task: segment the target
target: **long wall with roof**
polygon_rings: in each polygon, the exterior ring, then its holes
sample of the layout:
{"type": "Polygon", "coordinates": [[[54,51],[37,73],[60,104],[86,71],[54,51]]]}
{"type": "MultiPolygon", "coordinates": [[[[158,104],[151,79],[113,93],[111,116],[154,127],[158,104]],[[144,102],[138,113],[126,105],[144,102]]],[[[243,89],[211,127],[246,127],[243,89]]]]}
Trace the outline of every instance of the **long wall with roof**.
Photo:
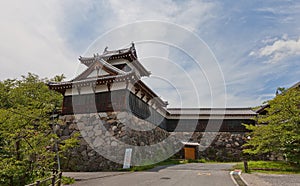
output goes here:
{"type": "Polygon", "coordinates": [[[211,132],[221,131],[222,132],[245,132],[247,131],[242,124],[255,124],[254,120],[252,118],[257,114],[249,108],[219,109],[172,109],[156,108],[147,103],[142,99],[140,94],[135,94],[127,89],[120,89],[110,92],[101,92],[93,94],[86,94],[65,96],[63,103],[63,114],[67,115],[77,113],[75,114],[92,113],[103,112],[124,111],[129,112],[140,118],[150,122],[170,132],[176,131],[181,132],[190,132],[194,131],[198,132],[202,132],[206,131],[211,132]]]}

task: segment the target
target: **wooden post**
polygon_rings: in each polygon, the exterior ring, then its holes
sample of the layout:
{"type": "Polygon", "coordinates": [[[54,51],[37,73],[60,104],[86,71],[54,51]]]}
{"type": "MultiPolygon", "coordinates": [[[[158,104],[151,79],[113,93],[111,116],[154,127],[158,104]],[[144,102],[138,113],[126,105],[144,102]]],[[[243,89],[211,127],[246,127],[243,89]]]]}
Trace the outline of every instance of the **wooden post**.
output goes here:
{"type": "Polygon", "coordinates": [[[55,186],[56,176],[57,175],[53,174],[52,179],[52,186],[55,186]]]}
{"type": "Polygon", "coordinates": [[[247,174],[249,171],[248,167],[248,163],[247,160],[244,160],[244,169],[247,174]]]}
{"type": "Polygon", "coordinates": [[[9,177],[10,182],[10,186],[13,186],[13,177],[11,177],[13,176],[9,177]]]}
{"type": "Polygon", "coordinates": [[[61,186],[62,172],[59,172],[58,185],[59,186],[61,186]]]}

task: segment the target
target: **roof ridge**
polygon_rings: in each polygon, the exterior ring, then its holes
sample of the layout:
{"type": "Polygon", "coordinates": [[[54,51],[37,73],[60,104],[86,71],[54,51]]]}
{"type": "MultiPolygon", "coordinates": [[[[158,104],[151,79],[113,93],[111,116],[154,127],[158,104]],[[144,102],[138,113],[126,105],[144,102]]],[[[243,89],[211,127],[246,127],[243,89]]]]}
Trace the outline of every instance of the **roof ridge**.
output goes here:
{"type": "Polygon", "coordinates": [[[122,78],[128,76],[132,74],[134,74],[134,72],[132,71],[128,72],[127,72],[124,74],[113,76],[98,77],[94,77],[86,79],[73,81],[57,82],[51,82],[53,81],[48,82],[49,85],[53,85],[58,84],[63,85],[77,83],[82,83],[94,81],[100,80],[104,80],[114,78],[122,78]]]}
{"type": "Polygon", "coordinates": [[[250,107],[223,107],[225,108],[217,107],[212,107],[210,108],[206,107],[200,108],[202,107],[199,107],[195,108],[168,108],[168,110],[250,110],[248,109],[252,110],[252,108],[250,107]]]}
{"type": "Polygon", "coordinates": [[[100,63],[101,61],[104,66],[105,64],[107,68],[108,67],[112,70],[118,73],[119,74],[126,74],[126,72],[123,72],[125,71],[119,69],[116,67],[115,67],[106,61],[102,58],[100,58],[99,61],[100,63]]]}
{"type": "Polygon", "coordinates": [[[124,71],[117,68],[113,66],[107,62],[101,57],[100,56],[96,56],[96,58],[94,58],[94,61],[90,66],[77,76],[71,80],[70,80],[71,82],[80,80],[77,78],[79,78],[89,71],[93,70],[95,69],[90,69],[95,65],[97,64],[95,63],[100,63],[101,66],[102,64],[102,70],[104,66],[104,71],[106,67],[107,68],[109,72],[110,71],[116,74],[115,76],[119,74],[124,75],[125,75],[131,72],[132,71],[126,72],[124,72],[124,71]]]}

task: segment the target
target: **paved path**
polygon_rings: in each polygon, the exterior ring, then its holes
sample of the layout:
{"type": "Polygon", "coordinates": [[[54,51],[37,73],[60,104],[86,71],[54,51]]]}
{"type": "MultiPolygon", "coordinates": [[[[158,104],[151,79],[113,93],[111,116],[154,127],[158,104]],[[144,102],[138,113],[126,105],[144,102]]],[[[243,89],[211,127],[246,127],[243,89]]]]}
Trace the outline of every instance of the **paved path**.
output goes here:
{"type": "MultiPolygon", "coordinates": [[[[229,174],[229,169],[235,164],[220,164],[204,163],[206,164],[198,163],[193,163],[189,164],[186,164],[162,167],[158,167],[148,171],[129,173],[122,173],[122,175],[116,175],[121,172],[102,173],[104,172],[96,173],[86,173],[75,175],[73,176],[77,179],[81,177],[82,181],[78,181],[72,186],[114,186],[114,185],[118,186],[122,185],[129,186],[154,186],[158,185],[165,186],[190,186],[199,185],[220,186],[218,185],[227,186],[235,186],[229,174]]],[[[64,175],[72,176],[71,173],[67,173],[64,175]]]]}
{"type": "Polygon", "coordinates": [[[247,182],[249,186],[262,186],[260,185],[267,186],[300,186],[300,174],[269,174],[257,173],[254,173],[250,174],[242,174],[242,178],[247,182]]]}

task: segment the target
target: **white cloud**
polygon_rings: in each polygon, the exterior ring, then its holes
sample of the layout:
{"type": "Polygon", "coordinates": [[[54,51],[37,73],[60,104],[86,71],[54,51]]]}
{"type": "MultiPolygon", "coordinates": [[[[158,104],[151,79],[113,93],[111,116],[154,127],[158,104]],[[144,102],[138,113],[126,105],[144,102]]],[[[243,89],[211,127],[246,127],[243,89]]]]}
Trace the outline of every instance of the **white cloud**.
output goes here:
{"type": "MultiPolygon", "coordinates": [[[[156,90],[158,95],[169,101],[171,107],[177,107],[182,106],[187,107],[191,107],[224,105],[224,98],[217,102],[212,103],[211,89],[218,89],[215,84],[222,84],[222,78],[212,74],[218,74],[214,60],[207,56],[212,55],[203,44],[202,48],[196,47],[195,41],[199,45],[199,40],[187,32],[183,33],[181,28],[161,22],[156,24],[150,22],[146,22],[131,26],[125,26],[119,31],[116,29],[109,32],[107,37],[101,37],[89,50],[86,55],[90,55],[98,51],[102,51],[105,46],[109,46],[110,50],[128,44],[132,41],[136,42],[137,50],[140,60],[147,69],[151,71],[154,77],[159,77],[165,80],[177,89],[182,100],[178,100],[178,96],[176,92],[170,93],[171,89],[165,90],[165,82],[158,83],[158,80],[154,78],[145,80],[152,88],[156,90]],[[206,77],[201,73],[200,69],[185,69],[183,62],[177,59],[166,64],[158,63],[155,61],[149,61],[143,59],[149,57],[155,60],[156,57],[170,59],[170,51],[173,50],[171,44],[177,45],[175,47],[189,48],[195,58],[201,59],[202,67],[210,77],[206,77]],[[191,80],[188,79],[188,74],[197,87],[193,87],[191,80]],[[194,91],[201,91],[198,98],[194,91]],[[208,59],[205,64],[204,59],[208,59]],[[178,66],[174,68],[176,62],[178,66]],[[197,99],[201,102],[199,105],[197,99]],[[163,43],[155,43],[155,41],[163,43]]],[[[113,0],[108,2],[108,7],[110,7],[110,15],[106,15],[110,19],[105,21],[106,27],[113,27],[133,23],[137,21],[141,22],[151,20],[155,20],[174,23],[194,31],[206,22],[214,17],[217,8],[216,4],[205,1],[187,1],[177,2],[169,0],[157,1],[121,1],[123,2],[113,0]]],[[[216,96],[222,97],[225,93],[216,96]]]]}
{"type": "Polygon", "coordinates": [[[73,74],[64,69],[73,68],[72,60],[75,58],[74,54],[66,47],[64,37],[60,34],[58,24],[61,17],[63,17],[62,11],[58,1],[36,2],[38,1],[1,1],[0,5],[2,8],[0,12],[1,31],[0,38],[0,54],[2,58],[2,61],[0,65],[1,71],[0,79],[13,78],[17,78],[21,75],[26,75],[28,71],[35,73],[43,77],[52,77],[56,74],[67,73],[68,78],[73,74]]]}
{"type": "MultiPolygon", "coordinates": [[[[261,41],[263,44],[268,44],[273,43],[279,39],[278,37],[268,37],[264,39],[261,41]]],[[[254,53],[252,50],[253,54],[254,54],[254,53]]]]}
{"type": "MultiPolygon", "coordinates": [[[[217,54],[224,74],[227,88],[227,103],[231,106],[253,106],[261,103],[261,99],[256,97],[261,93],[273,93],[273,89],[269,92],[268,83],[276,77],[286,77],[285,81],[294,77],[293,82],[298,72],[291,63],[275,63],[281,60],[285,60],[292,56],[299,55],[299,47],[300,39],[290,39],[286,37],[274,37],[286,32],[290,35],[296,35],[300,25],[295,21],[290,24],[291,20],[299,20],[299,6],[291,6],[287,5],[282,8],[271,5],[264,9],[258,9],[258,11],[279,15],[281,16],[273,22],[266,22],[262,19],[250,22],[246,20],[241,27],[238,23],[245,19],[248,7],[208,1],[174,1],[170,0],[152,1],[125,0],[121,1],[113,0],[100,2],[96,0],[64,1],[32,1],[20,2],[14,1],[0,1],[2,9],[0,13],[1,29],[0,40],[0,53],[2,58],[0,79],[17,77],[28,72],[34,72],[43,77],[50,77],[56,74],[65,73],[68,78],[72,78],[75,72],[79,70],[77,57],[83,53],[93,39],[105,32],[118,26],[145,20],[155,20],[169,22],[183,26],[205,38],[217,54]],[[257,40],[263,38],[267,38],[262,41],[263,47],[251,52],[249,52],[257,40]],[[258,63],[260,58],[274,64],[270,65],[258,63]],[[286,74],[291,68],[295,71],[291,76],[286,74]],[[284,19],[290,20],[283,24],[279,21],[284,19]],[[248,58],[247,54],[259,58],[248,58]],[[225,22],[230,19],[227,27],[225,22]]],[[[173,62],[180,65],[193,79],[199,93],[200,104],[198,105],[190,94],[191,89],[189,80],[180,76],[180,69],[174,69],[166,65],[158,66],[143,59],[153,55],[164,58],[170,58],[170,51],[169,46],[147,45],[147,43],[136,44],[138,55],[144,65],[155,74],[165,78],[181,89],[182,105],[207,107],[211,106],[211,100],[210,87],[217,95],[219,92],[218,87],[222,87],[223,81],[216,77],[215,65],[204,57],[200,62],[208,77],[196,68],[188,68],[190,64],[184,60],[172,58],[173,62]],[[208,80],[214,82],[213,88],[209,86],[208,80]]],[[[154,28],[145,27],[134,30],[129,29],[125,32],[116,33],[119,37],[113,37],[102,41],[92,52],[102,52],[105,46],[114,49],[128,44],[132,41],[139,41],[140,36],[146,35],[150,37],[175,40],[183,46],[193,48],[195,41],[173,32],[171,36],[169,31],[162,28],[154,28]]],[[[155,81],[150,85],[157,90],[157,94],[170,101],[171,106],[180,106],[177,93],[168,91],[165,84],[160,84],[155,81]]],[[[203,51],[198,48],[193,51],[203,57],[203,51]]],[[[218,102],[222,102],[220,94],[213,98],[218,102]]]]}
{"type": "Polygon", "coordinates": [[[282,60],[292,56],[300,55],[300,36],[299,38],[294,40],[292,39],[287,39],[287,37],[285,34],[284,37],[282,39],[278,39],[271,44],[269,45],[267,45],[261,48],[257,51],[253,51],[249,54],[250,56],[267,57],[268,59],[268,63],[276,63],[282,60]]]}
{"type": "Polygon", "coordinates": [[[110,0],[109,3],[111,7],[112,11],[115,16],[113,19],[116,19],[117,24],[124,24],[137,21],[144,20],[152,20],[167,21],[179,24],[188,28],[194,30],[203,23],[208,20],[214,17],[214,12],[213,10],[217,8],[216,4],[205,1],[174,1],[170,0],[154,1],[125,0],[121,3],[117,0],[110,0]]]}
{"type": "MultiPolygon", "coordinates": [[[[12,1],[5,3],[2,2],[2,7],[8,7],[0,13],[2,23],[4,23],[0,37],[1,41],[0,46],[2,58],[5,63],[1,63],[1,79],[18,77],[22,74],[29,72],[37,73],[42,76],[50,77],[56,74],[65,73],[68,78],[72,78],[74,73],[79,70],[77,59],[78,54],[74,54],[70,49],[70,43],[66,40],[68,32],[70,29],[68,24],[79,24],[76,21],[76,16],[83,20],[87,19],[86,15],[92,11],[95,16],[103,16],[108,19],[95,19],[94,25],[102,25],[98,28],[105,31],[106,29],[138,21],[147,20],[155,20],[171,22],[187,27],[191,30],[195,30],[206,21],[213,17],[213,9],[216,6],[212,3],[197,1],[174,2],[170,0],[158,1],[121,1],[108,1],[104,8],[103,5],[91,0],[79,2],[80,8],[72,8],[74,4],[72,1],[62,2],[40,2],[28,1],[22,4],[12,1]],[[103,9],[110,14],[103,15],[103,9]]],[[[119,48],[119,44],[128,44],[132,41],[140,41],[140,36],[148,35],[146,37],[161,38],[157,40],[164,40],[171,41],[175,39],[177,43],[182,43],[182,45],[190,45],[190,43],[185,43],[186,35],[177,35],[176,32],[168,32],[169,27],[151,28],[147,27],[134,30],[128,28],[126,32],[118,33],[118,38],[113,37],[108,40],[103,40],[92,52],[101,52],[106,45],[111,49],[119,48]]],[[[189,95],[190,83],[186,83],[186,78],[169,74],[170,66],[165,66],[161,69],[165,74],[166,78],[173,80],[183,93],[184,105],[192,105],[196,103],[189,95]]],[[[163,57],[169,57],[169,46],[164,47],[160,46],[150,49],[145,42],[138,51],[141,58],[151,55],[163,57]]],[[[187,73],[192,73],[197,77],[197,73],[187,71],[187,73]]],[[[170,100],[177,100],[170,96],[170,100]]],[[[80,29],[84,26],[80,24],[80,29]]]]}

